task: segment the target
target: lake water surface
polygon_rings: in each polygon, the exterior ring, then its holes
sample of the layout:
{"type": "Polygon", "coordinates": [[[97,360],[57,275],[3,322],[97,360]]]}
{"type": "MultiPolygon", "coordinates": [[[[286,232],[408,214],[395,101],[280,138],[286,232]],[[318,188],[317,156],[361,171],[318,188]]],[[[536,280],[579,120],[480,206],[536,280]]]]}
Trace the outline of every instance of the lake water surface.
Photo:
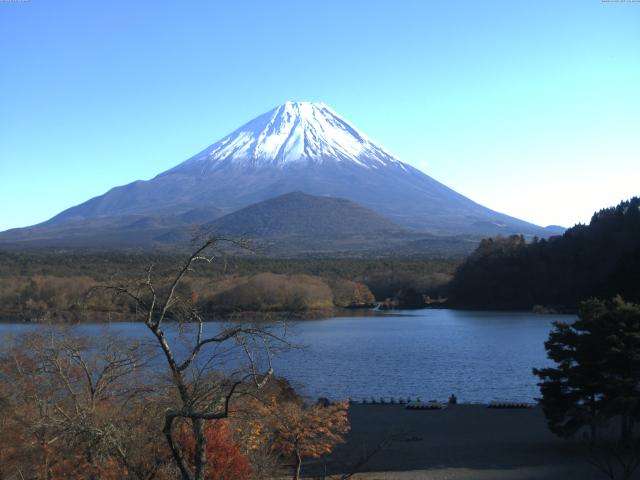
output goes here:
{"type": "MultiPolygon", "coordinates": [[[[572,322],[575,317],[570,315],[545,315],[526,312],[487,312],[426,309],[373,315],[289,322],[288,339],[302,348],[281,353],[274,358],[275,374],[287,377],[300,391],[311,397],[325,396],[334,399],[351,397],[356,400],[384,397],[406,397],[444,400],[453,392],[461,402],[487,402],[492,400],[531,401],[540,394],[531,368],[549,365],[543,346],[554,321],[572,322]]],[[[148,335],[140,323],[85,324],[73,328],[79,332],[92,335],[121,334],[132,337],[148,335]]],[[[0,336],[44,327],[28,324],[0,324],[0,336]]]]}

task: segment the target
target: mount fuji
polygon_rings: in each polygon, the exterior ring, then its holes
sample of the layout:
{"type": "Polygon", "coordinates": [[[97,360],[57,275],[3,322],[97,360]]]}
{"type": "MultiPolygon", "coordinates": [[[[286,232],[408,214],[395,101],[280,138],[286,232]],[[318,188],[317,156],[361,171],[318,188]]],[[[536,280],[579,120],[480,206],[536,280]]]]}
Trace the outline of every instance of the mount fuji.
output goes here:
{"type": "Polygon", "coordinates": [[[527,235],[547,236],[563,231],[558,228],[544,228],[489,209],[456,192],[394,156],[323,103],[287,102],[259,116],[185,161],[147,181],[138,181],[114,188],[103,194],[66,210],[38,226],[8,231],[0,235],[0,241],[45,240],[62,243],[73,237],[75,244],[82,244],[87,232],[98,232],[101,238],[110,238],[118,245],[118,238],[139,238],[143,240],[172,237],[162,234],[187,225],[204,224],[253,204],[293,192],[302,192],[312,196],[346,199],[383,216],[399,228],[413,233],[420,232],[431,235],[469,235],[476,236],[521,233],[527,235]],[[148,234],[137,237],[120,233],[131,230],[148,234]]]}

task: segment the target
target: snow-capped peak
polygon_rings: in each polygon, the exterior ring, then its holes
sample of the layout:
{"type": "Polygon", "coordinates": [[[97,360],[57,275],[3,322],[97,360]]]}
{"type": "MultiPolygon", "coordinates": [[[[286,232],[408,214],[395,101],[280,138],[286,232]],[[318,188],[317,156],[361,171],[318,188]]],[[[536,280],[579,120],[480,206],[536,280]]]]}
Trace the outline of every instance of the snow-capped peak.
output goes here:
{"type": "Polygon", "coordinates": [[[199,166],[205,171],[224,163],[250,167],[273,166],[282,167],[296,163],[305,162],[321,163],[329,161],[338,162],[353,162],[363,167],[372,168],[393,164],[404,168],[404,164],[373,141],[323,103],[301,102],[289,101],[256,118],[177,167],[176,168],[199,166]]]}

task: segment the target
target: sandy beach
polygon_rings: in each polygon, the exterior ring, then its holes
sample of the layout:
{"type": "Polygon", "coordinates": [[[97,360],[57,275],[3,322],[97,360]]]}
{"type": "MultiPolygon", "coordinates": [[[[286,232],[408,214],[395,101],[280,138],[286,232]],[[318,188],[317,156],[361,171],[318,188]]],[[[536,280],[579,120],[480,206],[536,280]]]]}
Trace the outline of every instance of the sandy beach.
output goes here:
{"type": "MultiPolygon", "coordinates": [[[[352,428],[347,444],[337,449],[326,464],[327,471],[333,473],[353,471],[353,466],[386,439],[388,443],[365,464],[353,478],[362,480],[417,479],[449,480],[556,479],[598,479],[605,478],[596,468],[588,464],[586,448],[579,441],[559,439],[548,431],[542,411],[539,407],[524,409],[491,409],[481,405],[454,405],[442,410],[408,410],[400,405],[354,405],[349,409],[352,428]]],[[[307,476],[312,477],[325,468],[321,462],[316,462],[307,469],[307,476]]]]}

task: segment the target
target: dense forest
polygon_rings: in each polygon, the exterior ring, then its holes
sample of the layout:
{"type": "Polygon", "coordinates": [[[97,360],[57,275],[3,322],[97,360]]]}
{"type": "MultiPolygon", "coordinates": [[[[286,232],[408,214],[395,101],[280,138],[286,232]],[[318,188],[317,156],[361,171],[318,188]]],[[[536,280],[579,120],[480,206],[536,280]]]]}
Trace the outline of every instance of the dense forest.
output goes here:
{"type": "MultiPolygon", "coordinates": [[[[441,258],[424,257],[336,258],[277,258],[220,256],[217,262],[195,270],[192,274],[197,277],[218,278],[230,275],[251,275],[267,272],[277,274],[304,274],[330,278],[343,278],[366,283],[378,297],[389,296],[401,288],[414,287],[425,290],[448,279],[461,261],[461,257],[441,258]]],[[[137,252],[110,250],[102,252],[58,250],[27,251],[21,252],[0,250],[0,278],[42,276],[62,277],[87,276],[98,281],[106,281],[115,275],[129,278],[141,276],[152,263],[157,274],[169,274],[184,261],[185,254],[137,252]]]]}
{"type": "MultiPolygon", "coordinates": [[[[464,261],[457,258],[310,258],[218,257],[216,262],[195,269],[181,292],[197,300],[198,306],[208,315],[244,312],[298,312],[329,311],[335,308],[372,305],[375,301],[398,307],[422,307],[429,298],[448,297],[448,306],[467,308],[529,309],[538,306],[561,310],[576,310],[580,301],[593,297],[610,298],[618,294],[631,301],[640,301],[640,198],[634,198],[615,207],[604,209],[594,214],[589,225],[576,225],[561,236],[528,240],[520,235],[483,239],[475,252],[464,261]]],[[[171,275],[185,258],[182,254],[114,251],[50,251],[0,252],[0,318],[31,320],[88,320],[100,312],[119,313],[124,319],[131,313],[127,305],[111,305],[108,298],[95,296],[88,302],[85,293],[95,285],[116,282],[133,282],[142,279],[152,264],[155,277],[160,279],[171,275]]]]}
{"type": "MultiPolygon", "coordinates": [[[[302,316],[331,313],[334,308],[370,306],[378,300],[392,306],[424,306],[423,298],[440,296],[460,260],[414,258],[330,259],[300,259],[236,258],[220,256],[211,264],[197,266],[181,288],[181,294],[193,298],[202,312],[208,316],[255,312],[291,312],[302,316]]],[[[57,322],[128,318],[135,312],[125,303],[113,303],[105,293],[86,295],[95,285],[135,283],[145,278],[149,266],[153,265],[153,274],[159,281],[171,275],[184,261],[184,255],[163,253],[104,251],[106,252],[32,251],[28,252],[0,252],[0,319],[57,322]]]]}
{"type": "Polygon", "coordinates": [[[483,240],[475,252],[459,266],[449,286],[449,303],[454,306],[472,308],[531,308],[537,305],[548,307],[574,310],[582,300],[594,297],[609,298],[619,294],[629,301],[640,302],[640,198],[635,197],[616,206],[596,212],[588,225],[579,224],[567,230],[563,235],[546,240],[534,238],[530,243],[521,236],[483,240]]]}

